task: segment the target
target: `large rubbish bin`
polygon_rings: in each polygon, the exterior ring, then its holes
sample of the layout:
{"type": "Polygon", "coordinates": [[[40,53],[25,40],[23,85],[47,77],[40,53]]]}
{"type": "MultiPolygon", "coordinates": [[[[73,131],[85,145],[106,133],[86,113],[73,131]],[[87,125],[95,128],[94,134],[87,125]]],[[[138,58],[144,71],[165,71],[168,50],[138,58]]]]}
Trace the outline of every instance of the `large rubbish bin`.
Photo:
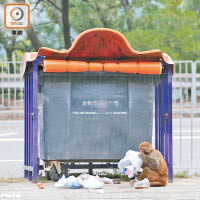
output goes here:
{"type": "Polygon", "coordinates": [[[156,138],[156,147],[163,153],[169,168],[170,179],[172,180],[172,154],[171,91],[171,77],[173,72],[174,64],[168,55],[163,53],[159,50],[155,50],[144,52],[139,52],[132,50],[125,38],[118,32],[108,29],[91,29],[81,34],[74,42],[72,46],[69,50],[63,50],[59,51],[41,47],[37,53],[27,53],[24,57],[25,101],[25,177],[37,179],[38,169],[38,157],[44,161],[91,162],[112,162],[117,161],[122,158],[126,151],[130,149],[137,150],[139,144],[143,141],[152,142],[153,110],[154,97],[155,98],[156,138]]]}
{"type": "Polygon", "coordinates": [[[44,160],[93,161],[117,161],[122,158],[126,151],[130,149],[138,150],[138,145],[143,141],[152,142],[153,99],[153,94],[157,78],[152,76],[130,76],[118,74],[110,74],[98,73],[66,74],[46,73],[41,71],[39,74],[39,102],[40,154],[40,158],[44,160]]]}

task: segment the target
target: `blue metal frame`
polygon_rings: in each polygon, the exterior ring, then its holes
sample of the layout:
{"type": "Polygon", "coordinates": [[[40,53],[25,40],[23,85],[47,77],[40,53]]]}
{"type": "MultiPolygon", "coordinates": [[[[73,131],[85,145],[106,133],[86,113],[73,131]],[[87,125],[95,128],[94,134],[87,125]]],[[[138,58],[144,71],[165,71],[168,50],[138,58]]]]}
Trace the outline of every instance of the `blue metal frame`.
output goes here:
{"type": "Polygon", "coordinates": [[[168,166],[168,178],[169,182],[173,182],[173,162],[172,151],[173,147],[172,140],[172,74],[173,66],[171,65],[165,65],[165,69],[163,71],[161,75],[161,80],[160,84],[155,87],[155,139],[156,149],[158,149],[163,155],[165,159],[168,166]]]}
{"type": "Polygon", "coordinates": [[[38,63],[41,63],[43,57],[39,56],[38,57],[32,64],[34,66],[25,74],[24,87],[24,112],[25,110],[24,117],[25,122],[24,133],[24,139],[25,137],[24,144],[24,177],[29,179],[30,180],[36,181],[38,176],[38,144],[38,63]]]}
{"type": "MultiPolygon", "coordinates": [[[[25,126],[24,155],[24,177],[32,180],[36,181],[38,177],[38,168],[39,164],[38,151],[38,64],[42,62],[42,56],[38,56],[38,58],[32,63],[33,67],[27,72],[26,72],[24,84],[25,85],[24,94],[25,106],[24,104],[25,112],[24,114],[25,118],[25,126]]],[[[164,157],[167,163],[169,171],[169,182],[173,182],[173,174],[172,151],[172,72],[173,66],[165,63],[165,67],[161,75],[161,81],[155,88],[155,141],[156,149],[160,150],[164,157]]]]}

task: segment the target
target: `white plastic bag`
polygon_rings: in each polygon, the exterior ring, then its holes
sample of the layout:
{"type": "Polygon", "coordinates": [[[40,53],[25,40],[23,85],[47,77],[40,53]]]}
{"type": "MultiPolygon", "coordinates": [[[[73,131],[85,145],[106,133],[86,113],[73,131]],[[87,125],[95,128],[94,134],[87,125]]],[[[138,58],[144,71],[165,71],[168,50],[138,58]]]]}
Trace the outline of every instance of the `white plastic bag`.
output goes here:
{"type": "Polygon", "coordinates": [[[66,188],[65,185],[67,182],[68,181],[67,178],[66,179],[64,175],[54,184],[56,188],[61,188],[59,189],[66,188]]]}
{"type": "Polygon", "coordinates": [[[126,175],[130,178],[134,177],[134,167],[131,165],[126,167],[122,170],[122,174],[126,175]]]}
{"type": "Polygon", "coordinates": [[[96,177],[92,176],[90,177],[88,178],[90,179],[85,180],[84,179],[82,183],[83,187],[83,188],[90,189],[102,189],[104,184],[104,183],[97,179],[96,177]]]}
{"type": "Polygon", "coordinates": [[[68,176],[68,180],[66,184],[64,185],[69,189],[75,189],[83,187],[82,186],[82,184],[81,184],[79,179],[73,176],[70,176],[69,178],[68,176]]]}
{"type": "Polygon", "coordinates": [[[55,183],[55,187],[59,188],[60,189],[64,188],[73,189],[81,188],[82,186],[80,179],[77,178],[73,176],[71,176],[67,178],[65,178],[64,174],[61,179],[60,179],[55,183]]]}
{"type": "Polygon", "coordinates": [[[118,164],[118,168],[121,169],[122,174],[126,174],[130,178],[134,177],[135,173],[136,175],[139,170],[140,172],[140,169],[143,163],[142,159],[139,156],[139,152],[131,150],[130,150],[128,151],[127,151],[124,158],[120,160],[118,164]]]}
{"type": "Polygon", "coordinates": [[[113,180],[109,178],[105,177],[103,177],[102,180],[104,183],[105,184],[114,184],[113,180]]]}
{"type": "Polygon", "coordinates": [[[125,156],[124,158],[119,161],[118,166],[119,169],[122,169],[126,167],[131,165],[132,164],[130,160],[128,160],[130,159],[125,156]]]}
{"type": "Polygon", "coordinates": [[[90,178],[92,175],[90,175],[86,173],[83,173],[79,175],[78,178],[83,179],[81,180],[86,180],[90,178]]]}
{"type": "Polygon", "coordinates": [[[148,179],[146,178],[140,181],[135,182],[134,184],[134,188],[137,189],[141,189],[150,187],[150,183],[148,179]]]}

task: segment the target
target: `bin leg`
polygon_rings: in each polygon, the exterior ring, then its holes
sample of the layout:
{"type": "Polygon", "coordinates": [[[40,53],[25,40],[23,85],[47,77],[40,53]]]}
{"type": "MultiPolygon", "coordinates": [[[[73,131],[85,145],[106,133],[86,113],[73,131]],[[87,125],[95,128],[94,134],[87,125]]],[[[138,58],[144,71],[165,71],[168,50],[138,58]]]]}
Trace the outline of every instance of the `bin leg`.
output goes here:
{"type": "Polygon", "coordinates": [[[91,175],[93,175],[93,169],[92,162],[89,162],[89,168],[88,168],[90,176],[91,175]]]}

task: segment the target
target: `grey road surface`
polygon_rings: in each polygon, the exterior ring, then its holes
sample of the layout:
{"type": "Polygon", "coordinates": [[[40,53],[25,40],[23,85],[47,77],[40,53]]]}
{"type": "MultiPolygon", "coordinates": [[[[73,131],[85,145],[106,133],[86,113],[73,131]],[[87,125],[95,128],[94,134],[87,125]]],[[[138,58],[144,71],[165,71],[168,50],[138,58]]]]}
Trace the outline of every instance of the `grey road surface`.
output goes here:
{"type": "Polygon", "coordinates": [[[23,177],[23,170],[24,150],[24,123],[21,119],[20,121],[0,121],[0,177],[23,177]]]}
{"type": "MultiPolygon", "coordinates": [[[[173,121],[173,145],[174,169],[175,173],[186,169],[187,171],[189,168],[189,173],[193,173],[198,172],[200,175],[200,119],[196,117],[193,121],[193,130],[192,141],[191,138],[191,118],[183,118],[181,127],[182,133],[180,135],[180,119],[176,118],[173,121]]],[[[22,119],[17,121],[0,121],[0,177],[23,177],[23,173],[24,147],[24,123],[22,119]]]]}
{"type": "Polygon", "coordinates": [[[35,183],[24,181],[16,183],[10,183],[0,182],[0,198],[5,199],[36,200],[56,200],[54,199],[65,200],[70,199],[77,200],[88,199],[92,200],[101,199],[107,199],[131,200],[133,199],[142,200],[200,200],[200,192],[199,188],[200,182],[200,178],[194,178],[190,179],[175,179],[174,182],[169,184],[165,187],[151,187],[147,189],[135,189],[127,182],[123,182],[120,184],[105,184],[102,190],[88,189],[57,189],[52,182],[45,183],[45,188],[40,190],[35,183]]]}

